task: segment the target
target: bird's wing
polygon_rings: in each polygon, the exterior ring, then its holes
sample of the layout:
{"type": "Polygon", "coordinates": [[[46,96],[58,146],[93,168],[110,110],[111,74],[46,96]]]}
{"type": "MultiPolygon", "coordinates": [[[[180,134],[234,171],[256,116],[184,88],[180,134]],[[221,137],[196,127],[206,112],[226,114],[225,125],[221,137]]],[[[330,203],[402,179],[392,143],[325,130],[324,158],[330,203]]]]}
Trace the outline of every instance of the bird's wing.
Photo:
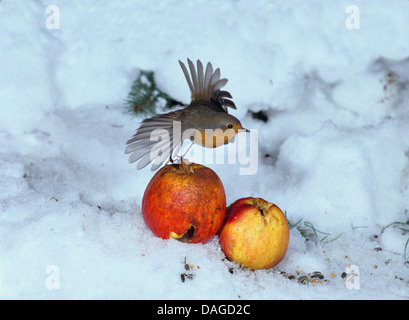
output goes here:
{"type": "Polygon", "coordinates": [[[180,117],[182,113],[183,109],[164,114],[158,115],[148,119],[144,119],[137,131],[130,140],[127,141],[125,150],[125,154],[130,154],[129,161],[131,163],[138,161],[137,170],[142,169],[151,163],[152,163],[151,171],[156,171],[161,165],[168,161],[174,151],[178,151],[181,146],[179,131],[181,131],[181,121],[180,117]]]}
{"type": "Polygon", "coordinates": [[[214,102],[221,107],[227,112],[228,107],[236,109],[235,103],[231,100],[232,96],[228,91],[221,91],[220,89],[225,86],[228,80],[224,78],[220,80],[220,69],[218,68],[214,71],[211,63],[208,61],[205,71],[200,60],[197,60],[197,71],[191,59],[187,59],[190,73],[184,63],[179,60],[179,62],[191,92],[191,96],[192,100],[203,101],[210,101],[214,102]]]}

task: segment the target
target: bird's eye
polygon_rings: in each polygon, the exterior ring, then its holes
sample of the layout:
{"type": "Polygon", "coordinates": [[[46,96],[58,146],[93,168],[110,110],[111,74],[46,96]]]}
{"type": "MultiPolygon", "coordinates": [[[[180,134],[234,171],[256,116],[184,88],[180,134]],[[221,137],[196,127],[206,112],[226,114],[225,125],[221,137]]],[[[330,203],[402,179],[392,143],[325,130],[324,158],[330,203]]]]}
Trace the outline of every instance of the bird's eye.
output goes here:
{"type": "Polygon", "coordinates": [[[232,129],[233,127],[233,125],[232,124],[228,124],[227,127],[227,128],[232,129]]]}

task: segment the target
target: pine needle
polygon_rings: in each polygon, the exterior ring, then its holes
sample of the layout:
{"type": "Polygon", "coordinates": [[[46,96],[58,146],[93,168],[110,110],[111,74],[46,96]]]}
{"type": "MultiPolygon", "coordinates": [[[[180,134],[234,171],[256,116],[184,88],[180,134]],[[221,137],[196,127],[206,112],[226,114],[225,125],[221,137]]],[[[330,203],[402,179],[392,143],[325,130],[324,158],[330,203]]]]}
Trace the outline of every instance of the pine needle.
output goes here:
{"type": "Polygon", "coordinates": [[[182,105],[184,104],[172,98],[167,94],[158,89],[154,80],[154,73],[151,71],[147,71],[141,70],[141,71],[137,78],[133,83],[131,89],[125,102],[126,107],[129,111],[138,115],[153,115],[157,114],[160,108],[165,110],[177,105],[182,105]]]}
{"type": "MultiPolygon", "coordinates": [[[[399,229],[402,233],[404,235],[408,233],[409,233],[409,220],[405,222],[396,221],[391,223],[387,225],[382,229],[380,234],[382,235],[385,230],[386,229],[392,226],[393,227],[399,229]]],[[[409,243],[409,238],[408,238],[405,243],[404,249],[403,252],[403,257],[406,262],[407,259],[407,250],[409,243]]]]}
{"type": "Polygon", "coordinates": [[[345,232],[342,232],[333,238],[328,238],[332,235],[331,234],[323,231],[318,230],[312,223],[308,221],[304,221],[303,225],[302,223],[301,225],[302,218],[297,221],[296,223],[292,223],[288,218],[287,216],[287,212],[285,212],[285,215],[287,219],[288,225],[292,228],[296,227],[296,228],[304,238],[313,238],[319,239],[319,240],[318,241],[322,243],[329,243],[334,241],[340,238],[344,233],[345,232]],[[324,236],[320,239],[319,238],[319,234],[324,236]]]}

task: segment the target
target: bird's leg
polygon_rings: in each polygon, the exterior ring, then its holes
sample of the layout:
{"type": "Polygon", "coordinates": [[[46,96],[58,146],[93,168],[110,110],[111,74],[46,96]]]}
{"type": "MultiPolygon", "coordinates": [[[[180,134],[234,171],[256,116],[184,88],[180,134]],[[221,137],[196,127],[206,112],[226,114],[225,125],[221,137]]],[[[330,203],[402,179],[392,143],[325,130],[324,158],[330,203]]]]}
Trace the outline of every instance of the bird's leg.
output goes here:
{"type": "MultiPolygon", "coordinates": [[[[176,154],[175,159],[177,159],[179,163],[181,163],[185,160],[183,160],[188,152],[193,145],[194,143],[193,141],[191,144],[183,155],[177,155],[176,154]]],[[[171,154],[169,161],[170,162],[173,164],[175,161],[172,157],[172,156],[171,154]]],[[[181,144],[178,149],[179,152],[181,148],[181,144]]]]}
{"type": "Polygon", "coordinates": [[[192,146],[193,146],[194,142],[192,142],[190,146],[188,148],[186,152],[180,157],[181,159],[182,162],[183,160],[183,159],[186,155],[192,146]]]}
{"type": "Polygon", "coordinates": [[[181,157],[177,156],[177,154],[181,148],[181,143],[178,144],[177,143],[174,149],[171,146],[171,149],[168,162],[167,163],[175,164],[173,163],[175,163],[175,159],[173,158],[173,154],[176,153],[176,160],[179,159],[181,159],[181,157]]]}

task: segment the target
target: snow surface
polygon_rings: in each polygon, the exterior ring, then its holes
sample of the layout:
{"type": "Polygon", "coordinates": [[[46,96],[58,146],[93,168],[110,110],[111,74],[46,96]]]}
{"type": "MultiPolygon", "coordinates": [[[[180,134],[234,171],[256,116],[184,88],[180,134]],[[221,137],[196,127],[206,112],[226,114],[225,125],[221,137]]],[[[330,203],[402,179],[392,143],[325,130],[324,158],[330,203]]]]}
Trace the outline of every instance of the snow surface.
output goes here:
{"type": "Polygon", "coordinates": [[[409,1],[354,1],[360,12],[360,29],[346,28],[348,1],[85,1],[45,1],[3,0],[0,4],[0,145],[0,299],[409,299],[409,263],[405,263],[405,244],[409,235],[398,227],[409,229],[408,225],[389,224],[408,221],[409,197],[409,1]],[[177,60],[189,58],[212,62],[229,80],[226,89],[232,93],[238,110],[233,112],[248,129],[258,129],[258,169],[255,175],[238,175],[241,164],[209,164],[224,182],[228,204],[247,196],[261,197],[276,204],[286,213],[291,225],[289,249],[283,261],[273,269],[295,275],[294,281],[273,270],[248,271],[225,259],[216,237],[206,244],[188,244],[156,238],[146,226],[141,215],[140,205],[145,187],[153,175],[149,168],[137,171],[124,154],[124,146],[143,118],[128,114],[123,103],[140,69],[153,70],[159,88],[181,101],[189,102],[189,92],[177,60]],[[348,288],[342,274],[350,264],[359,267],[359,289],[348,288]],[[48,29],[46,7],[51,4],[56,5],[60,14],[59,29],[48,29]],[[297,282],[299,275],[321,271],[325,279],[304,285],[297,282]],[[265,123],[252,117],[248,110],[266,112],[270,119],[265,123]],[[181,273],[194,274],[182,283],[181,273]],[[185,260],[192,267],[185,271],[185,260]]]}

